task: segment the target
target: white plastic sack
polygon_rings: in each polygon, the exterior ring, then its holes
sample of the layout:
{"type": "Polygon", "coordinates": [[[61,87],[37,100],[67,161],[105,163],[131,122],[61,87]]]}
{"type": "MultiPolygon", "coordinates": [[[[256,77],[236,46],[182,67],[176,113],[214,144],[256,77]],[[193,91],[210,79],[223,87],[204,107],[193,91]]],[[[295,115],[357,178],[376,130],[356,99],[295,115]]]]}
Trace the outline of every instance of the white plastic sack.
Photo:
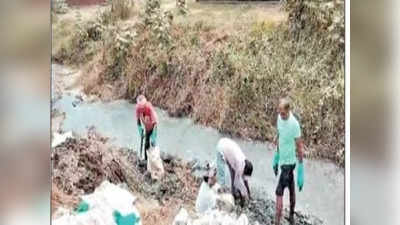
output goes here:
{"type": "Polygon", "coordinates": [[[216,199],[217,197],[215,192],[211,189],[207,183],[203,181],[200,187],[198,195],[196,201],[196,209],[197,213],[203,213],[207,211],[208,210],[214,209],[216,205],[216,199]]]}
{"type": "Polygon", "coordinates": [[[241,215],[238,219],[237,223],[235,224],[240,225],[249,225],[249,222],[247,216],[245,214],[241,214],[241,215]]]}
{"type": "MultiPolygon", "coordinates": [[[[53,225],[85,225],[89,224],[94,225],[116,225],[114,220],[113,213],[116,209],[118,211],[123,215],[134,213],[137,217],[141,217],[138,211],[133,204],[136,198],[132,194],[126,190],[119,187],[105,180],[92,194],[82,196],[82,199],[89,204],[89,209],[87,212],[78,214],[72,212],[65,214],[59,218],[53,220],[53,225]]],[[[139,221],[138,225],[141,225],[141,221],[139,221]]]]}
{"type": "Polygon", "coordinates": [[[164,174],[164,169],[162,161],[160,155],[160,150],[158,146],[149,149],[147,153],[148,154],[147,169],[150,173],[152,178],[157,180],[161,179],[164,174]]]}
{"type": "Polygon", "coordinates": [[[189,221],[189,216],[187,212],[183,207],[179,212],[177,216],[176,216],[174,220],[173,225],[188,225],[189,221]]]}
{"type": "Polygon", "coordinates": [[[220,184],[216,183],[212,186],[212,190],[216,193],[218,193],[221,188],[222,188],[220,184]]]}
{"type": "Polygon", "coordinates": [[[73,136],[71,131],[61,134],[57,133],[58,132],[53,133],[52,148],[56,147],[61,144],[65,142],[67,138],[72,138],[73,136]]]}

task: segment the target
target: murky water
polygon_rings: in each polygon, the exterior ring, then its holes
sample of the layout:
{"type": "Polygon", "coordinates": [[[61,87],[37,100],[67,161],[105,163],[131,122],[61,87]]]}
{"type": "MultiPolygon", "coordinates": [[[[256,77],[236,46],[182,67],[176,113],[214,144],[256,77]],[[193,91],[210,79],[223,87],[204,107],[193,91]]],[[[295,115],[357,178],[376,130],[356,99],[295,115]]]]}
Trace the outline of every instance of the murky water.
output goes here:
{"type": "MultiPolygon", "coordinates": [[[[76,100],[74,96],[65,95],[53,104],[53,108],[57,108],[61,111],[66,112],[66,117],[62,130],[71,131],[84,135],[88,126],[94,125],[99,132],[110,138],[113,143],[118,146],[138,149],[140,144],[134,113],[135,105],[123,100],[114,101],[109,103],[82,103],[74,107],[72,102],[76,100]]],[[[316,216],[324,220],[326,224],[344,224],[344,170],[336,166],[332,163],[320,160],[305,160],[305,185],[303,191],[296,193],[296,208],[300,210],[316,216]]],[[[197,159],[201,161],[214,161],[216,143],[223,135],[214,129],[195,124],[189,119],[179,119],[169,117],[166,112],[156,109],[159,117],[158,142],[161,150],[186,159],[197,159]]],[[[278,179],[275,177],[271,167],[273,152],[267,147],[267,143],[255,142],[236,139],[246,155],[253,163],[254,169],[253,176],[250,182],[250,187],[253,193],[273,199],[278,179]]],[[[289,207],[289,196],[286,190],[284,203],[285,207],[289,207]]]]}

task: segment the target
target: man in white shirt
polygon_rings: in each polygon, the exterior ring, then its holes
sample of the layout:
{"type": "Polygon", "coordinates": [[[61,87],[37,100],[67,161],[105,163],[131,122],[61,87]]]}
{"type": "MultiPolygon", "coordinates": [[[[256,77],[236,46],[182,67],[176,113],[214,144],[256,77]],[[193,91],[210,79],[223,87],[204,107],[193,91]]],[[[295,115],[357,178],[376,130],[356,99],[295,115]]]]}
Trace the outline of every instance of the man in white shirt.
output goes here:
{"type": "Polygon", "coordinates": [[[227,164],[230,172],[231,182],[231,191],[235,198],[236,198],[239,193],[242,206],[244,201],[251,198],[248,182],[248,178],[252,175],[253,168],[252,163],[248,160],[239,146],[239,145],[232,140],[228,138],[221,138],[217,145],[217,178],[218,182],[221,186],[225,186],[225,164],[227,164]]]}

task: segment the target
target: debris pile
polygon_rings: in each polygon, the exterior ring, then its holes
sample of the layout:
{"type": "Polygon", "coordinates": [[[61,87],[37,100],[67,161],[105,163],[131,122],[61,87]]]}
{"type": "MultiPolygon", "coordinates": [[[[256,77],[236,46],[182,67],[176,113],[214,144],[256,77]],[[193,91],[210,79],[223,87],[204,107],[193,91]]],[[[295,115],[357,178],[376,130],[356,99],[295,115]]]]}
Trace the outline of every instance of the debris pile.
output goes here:
{"type": "Polygon", "coordinates": [[[117,158],[115,155],[119,152],[113,152],[112,148],[106,144],[107,139],[101,137],[92,129],[90,129],[87,138],[68,138],[62,143],[57,146],[52,153],[53,177],[53,183],[61,190],[68,195],[72,195],[79,196],[83,194],[91,193],[99,186],[102,181],[106,179],[115,184],[125,182],[125,178],[117,158]]]}
{"type": "MultiPolygon", "coordinates": [[[[196,201],[203,178],[194,175],[193,162],[187,162],[162,152],[160,156],[163,162],[164,174],[160,179],[152,178],[150,172],[146,171],[146,164],[139,166],[136,153],[131,149],[113,147],[107,143],[107,139],[97,134],[94,128],[90,128],[86,138],[71,137],[53,149],[51,158],[53,167],[52,186],[52,216],[54,220],[62,216],[64,210],[59,210],[54,214],[59,209],[65,209],[68,213],[77,208],[78,204],[87,196],[98,191],[102,183],[107,182],[120,186],[122,182],[128,191],[138,198],[136,206],[140,214],[141,224],[152,224],[171,225],[181,209],[185,208],[188,214],[187,218],[195,224],[203,224],[209,221],[230,221],[234,224],[271,224],[274,218],[275,206],[273,200],[262,200],[258,198],[249,202],[248,206],[241,208],[233,204],[231,196],[218,192],[215,203],[211,209],[201,213],[196,213],[196,201]]],[[[318,218],[297,214],[297,224],[323,224],[318,218]]],[[[281,224],[289,223],[284,219],[281,224]]]]}

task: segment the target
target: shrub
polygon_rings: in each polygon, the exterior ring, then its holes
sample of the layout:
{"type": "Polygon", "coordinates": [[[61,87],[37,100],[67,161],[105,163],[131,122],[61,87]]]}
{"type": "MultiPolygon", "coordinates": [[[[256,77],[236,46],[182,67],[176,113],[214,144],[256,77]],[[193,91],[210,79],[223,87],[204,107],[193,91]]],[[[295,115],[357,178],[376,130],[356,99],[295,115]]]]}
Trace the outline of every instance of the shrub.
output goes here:
{"type": "Polygon", "coordinates": [[[121,19],[123,20],[127,19],[131,16],[132,10],[133,6],[134,8],[133,0],[112,0],[111,3],[111,14],[114,21],[121,19]]]}

